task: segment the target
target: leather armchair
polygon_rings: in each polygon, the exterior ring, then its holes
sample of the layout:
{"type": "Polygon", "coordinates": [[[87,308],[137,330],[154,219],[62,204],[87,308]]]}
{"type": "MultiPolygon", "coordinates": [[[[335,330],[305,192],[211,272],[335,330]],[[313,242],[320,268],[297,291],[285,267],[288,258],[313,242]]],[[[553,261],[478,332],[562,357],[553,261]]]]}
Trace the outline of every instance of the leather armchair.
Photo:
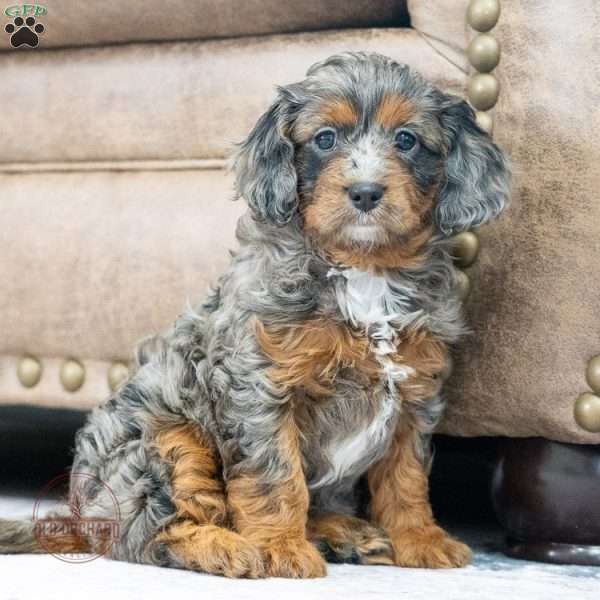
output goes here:
{"type": "MultiPolygon", "coordinates": [[[[242,205],[230,202],[233,187],[224,166],[232,143],[242,138],[271,99],[274,85],[300,79],[310,63],[347,49],[376,51],[409,63],[446,90],[467,96],[478,110],[478,119],[512,158],[515,174],[512,206],[497,223],[457,240],[457,265],[464,267],[465,305],[474,332],[456,353],[447,414],[440,431],[457,436],[537,437],[558,443],[583,444],[597,459],[600,440],[600,358],[600,304],[597,282],[600,278],[600,168],[597,48],[600,16],[594,0],[582,0],[576,5],[510,0],[489,0],[388,0],[279,2],[272,0],[174,2],[132,1],[124,14],[120,4],[55,0],[37,20],[45,26],[37,48],[11,48],[7,34],[0,54],[2,129],[0,149],[0,193],[2,197],[0,236],[0,402],[88,409],[104,400],[125,375],[135,341],[170,324],[188,299],[194,303],[224,267],[242,205]]],[[[501,490],[505,472],[516,453],[508,453],[499,469],[497,490],[501,490]]],[[[531,477],[548,467],[536,462],[531,477]]],[[[600,516],[593,534],[600,545],[600,516]]],[[[596,483],[594,501],[600,506],[600,493],[596,483]]]]}

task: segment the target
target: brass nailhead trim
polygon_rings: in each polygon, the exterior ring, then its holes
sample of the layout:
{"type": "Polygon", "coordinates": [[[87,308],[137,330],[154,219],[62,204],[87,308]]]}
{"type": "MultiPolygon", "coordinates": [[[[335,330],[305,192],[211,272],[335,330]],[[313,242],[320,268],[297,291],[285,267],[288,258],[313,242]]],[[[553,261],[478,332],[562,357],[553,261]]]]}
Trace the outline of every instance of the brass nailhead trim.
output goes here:
{"type": "Polygon", "coordinates": [[[40,382],[43,370],[41,362],[38,359],[31,356],[24,356],[19,362],[17,368],[17,376],[21,384],[26,388],[32,388],[40,382]]]}
{"type": "MultiPolygon", "coordinates": [[[[467,95],[470,102],[476,110],[476,121],[479,127],[489,135],[493,133],[493,120],[491,115],[488,111],[495,106],[499,96],[500,88],[499,83],[495,76],[490,73],[499,63],[501,52],[500,45],[496,38],[487,33],[497,25],[501,10],[499,0],[471,0],[467,9],[467,21],[470,27],[481,34],[474,37],[466,51],[470,62],[477,72],[470,79],[467,85],[467,95]]],[[[465,232],[454,237],[452,249],[457,265],[463,268],[469,267],[476,259],[479,252],[479,239],[474,232],[465,232]]],[[[457,285],[460,297],[464,300],[470,295],[471,283],[467,274],[458,270],[457,277],[457,285]]]]}
{"type": "Polygon", "coordinates": [[[575,420],[580,427],[585,430],[592,433],[600,433],[600,397],[589,392],[584,392],[577,399],[574,406],[574,416],[575,420]]]}
{"type": "Polygon", "coordinates": [[[493,120],[489,112],[476,111],[476,121],[480,128],[482,129],[491,136],[493,133],[493,120]]]}
{"type": "Polygon", "coordinates": [[[472,28],[480,32],[486,32],[490,30],[496,25],[500,15],[501,9],[499,0],[471,0],[467,10],[467,21],[472,28]]]}
{"type": "Polygon", "coordinates": [[[478,255],[480,246],[478,235],[470,231],[462,232],[456,235],[452,239],[451,247],[453,256],[457,265],[462,268],[466,268],[472,265],[475,261],[478,255]]]}
{"type": "Polygon", "coordinates": [[[71,392],[75,392],[81,388],[85,380],[85,367],[78,361],[73,359],[69,359],[62,364],[59,374],[60,382],[65,390],[71,392]]]}
{"type": "Polygon", "coordinates": [[[600,394],[600,354],[591,359],[588,363],[586,371],[586,378],[587,382],[590,387],[596,394],[600,394]]]}
{"type": "Polygon", "coordinates": [[[500,58],[500,44],[492,35],[485,33],[476,36],[471,42],[467,50],[467,55],[472,66],[480,73],[487,73],[493,70],[498,65],[500,58]]]}
{"type": "MultiPolygon", "coordinates": [[[[473,75],[468,83],[468,98],[472,105],[479,111],[488,111],[496,104],[499,94],[499,84],[496,78],[489,73],[499,64],[501,51],[499,41],[487,32],[494,28],[498,21],[501,9],[499,0],[470,0],[467,11],[467,23],[476,31],[481,32],[471,42],[467,50],[467,54],[471,64],[477,72],[473,75]]],[[[484,117],[480,114],[476,120],[486,132],[491,134],[493,127],[491,116],[484,117]]]]}
{"type": "Polygon", "coordinates": [[[127,365],[121,362],[115,362],[109,367],[107,375],[108,383],[110,388],[113,392],[117,390],[124,382],[128,378],[129,374],[129,369],[127,365]]]}
{"type": "Polygon", "coordinates": [[[465,272],[461,270],[457,270],[456,275],[456,284],[459,298],[464,301],[468,298],[471,290],[471,284],[470,280],[468,276],[465,272]]]}
{"type": "Polygon", "coordinates": [[[496,78],[491,73],[478,73],[471,78],[468,84],[468,96],[471,103],[475,108],[482,111],[486,111],[494,107],[499,97],[499,84],[496,78]]]}

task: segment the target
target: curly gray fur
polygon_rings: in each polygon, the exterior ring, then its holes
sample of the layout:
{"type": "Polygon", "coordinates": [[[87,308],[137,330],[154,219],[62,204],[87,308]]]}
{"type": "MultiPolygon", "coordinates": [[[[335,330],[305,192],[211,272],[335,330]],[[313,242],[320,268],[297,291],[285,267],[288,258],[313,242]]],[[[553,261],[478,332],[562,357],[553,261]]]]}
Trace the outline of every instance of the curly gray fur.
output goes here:
{"type": "MultiPolygon", "coordinates": [[[[171,498],[169,471],[152,444],[157,428],[184,422],[197,423],[213,440],[222,464],[224,481],[245,473],[259,473],[267,484],[286,477],[288,466],[272,443],[290,410],[290,393],[272,382],[268,373],[271,363],[258,347],[254,325],[257,319],[267,325],[301,322],[316,314],[342,323],[349,320],[339,303],[347,281],[312,246],[304,233],[298,207],[298,169],[289,132],[308,103],[327,97],[353,97],[363,106],[373,105],[384,90],[397,90],[422,108],[423,131],[437,149],[444,168],[445,185],[441,185],[434,216],[438,232],[431,241],[423,267],[386,273],[395,315],[388,325],[396,332],[416,323],[446,342],[455,342],[464,330],[448,248],[447,234],[486,222],[502,209],[507,195],[507,167],[500,152],[474,123],[472,111],[463,101],[442,93],[405,66],[378,55],[345,54],[311,67],[305,81],[280,89],[277,99],[239,149],[236,163],[237,191],[247,199],[251,210],[237,224],[238,249],[215,289],[203,304],[183,314],[169,330],[139,346],[136,373],[110,400],[92,412],[86,425],[77,435],[73,472],[93,475],[106,483],[118,499],[121,511],[121,540],[112,549],[114,559],[172,564],[174,560],[148,552],[151,540],[176,517],[171,498]]],[[[313,509],[356,513],[356,483],[368,468],[384,454],[403,408],[391,400],[386,382],[367,390],[350,370],[339,371],[334,395],[325,402],[308,403],[302,414],[302,452],[313,509]],[[344,436],[363,429],[384,409],[390,412],[357,461],[334,473],[328,449],[344,436]]],[[[30,526],[0,523],[0,551],[31,551],[30,526]]],[[[423,435],[422,458],[427,461],[426,440],[440,416],[443,402],[435,397],[415,411],[423,435]]],[[[99,516],[111,510],[111,500],[101,486],[90,486],[84,516],[99,516]]],[[[429,176],[415,166],[415,179],[429,176]]],[[[372,331],[373,340],[386,333],[372,331]]]]}

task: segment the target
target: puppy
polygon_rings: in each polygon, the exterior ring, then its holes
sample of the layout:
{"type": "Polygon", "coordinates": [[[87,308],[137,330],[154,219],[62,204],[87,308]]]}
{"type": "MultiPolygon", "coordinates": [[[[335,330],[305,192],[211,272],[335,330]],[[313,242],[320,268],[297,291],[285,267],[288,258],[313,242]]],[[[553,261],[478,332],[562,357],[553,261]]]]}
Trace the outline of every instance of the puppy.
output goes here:
{"type": "MultiPolygon", "coordinates": [[[[335,56],[310,68],[304,81],[280,88],[276,100],[238,149],[235,164],[237,193],[248,201],[249,211],[237,224],[239,248],[216,288],[196,311],[186,313],[164,334],[140,345],[135,373],[107,403],[95,410],[77,437],[73,473],[94,476],[77,489],[82,516],[103,516],[111,505],[106,487],[117,497],[120,513],[120,539],[109,548],[113,559],[184,568],[233,577],[320,577],[326,573],[325,561],[438,568],[466,565],[470,550],[435,524],[428,498],[428,439],[444,408],[438,392],[448,369],[448,348],[464,330],[449,251],[449,235],[483,224],[501,211],[508,196],[508,169],[502,153],[475,123],[472,109],[461,99],[443,93],[406,66],[379,55],[351,53],[335,56]],[[361,481],[368,486],[367,519],[361,519],[361,481]]],[[[0,527],[0,552],[40,551],[30,522],[3,521],[0,527]]],[[[95,551],[102,542],[80,531],[64,547],[95,551]]]]}

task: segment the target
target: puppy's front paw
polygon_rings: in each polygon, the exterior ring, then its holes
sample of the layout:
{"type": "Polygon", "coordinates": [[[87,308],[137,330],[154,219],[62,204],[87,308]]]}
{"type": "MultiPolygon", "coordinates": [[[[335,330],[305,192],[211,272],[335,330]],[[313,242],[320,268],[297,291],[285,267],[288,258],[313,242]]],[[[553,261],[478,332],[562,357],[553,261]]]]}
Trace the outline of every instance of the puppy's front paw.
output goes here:
{"type": "Polygon", "coordinates": [[[322,577],[326,575],[326,563],[316,549],[309,541],[302,540],[282,540],[264,548],[263,552],[266,574],[273,577],[294,578],[311,578],[322,577]]]}
{"type": "Polygon", "coordinates": [[[221,574],[230,578],[260,578],[265,576],[262,558],[260,551],[236,533],[227,531],[227,536],[222,536],[219,544],[214,544],[211,550],[211,555],[205,559],[210,568],[206,569],[209,573],[221,574]]]}
{"type": "Polygon", "coordinates": [[[444,530],[437,526],[432,525],[422,528],[407,529],[392,535],[392,541],[394,552],[394,562],[397,566],[423,568],[450,568],[463,567],[469,564],[471,559],[471,552],[468,546],[449,536],[444,530]]]}
{"type": "Polygon", "coordinates": [[[382,529],[362,519],[346,515],[330,513],[311,518],[308,523],[309,539],[318,549],[327,562],[372,565],[394,565],[392,547],[388,536],[382,529]]]}

